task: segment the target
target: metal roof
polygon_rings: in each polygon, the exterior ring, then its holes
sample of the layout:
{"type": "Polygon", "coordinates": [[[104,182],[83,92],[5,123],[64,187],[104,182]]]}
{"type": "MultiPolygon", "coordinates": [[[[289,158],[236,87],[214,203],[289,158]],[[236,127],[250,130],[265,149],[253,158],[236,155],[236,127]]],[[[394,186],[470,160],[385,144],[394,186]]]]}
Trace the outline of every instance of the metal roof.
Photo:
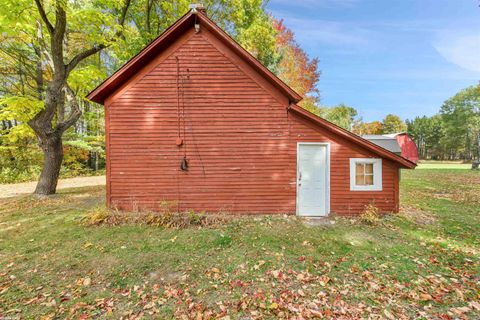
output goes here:
{"type": "Polygon", "coordinates": [[[385,135],[363,135],[362,137],[367,140],[379,146],[392,152],[397,154],[401,154],[402,151],[399,145],[397,140],[393,137],[385,135]]]}

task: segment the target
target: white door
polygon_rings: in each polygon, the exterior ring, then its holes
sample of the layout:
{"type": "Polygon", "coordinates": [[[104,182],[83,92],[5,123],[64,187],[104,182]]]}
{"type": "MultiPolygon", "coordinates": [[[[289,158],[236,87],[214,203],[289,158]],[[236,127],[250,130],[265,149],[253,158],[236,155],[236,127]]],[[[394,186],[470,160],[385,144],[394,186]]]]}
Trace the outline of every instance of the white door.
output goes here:
{"type": "Polygon", "coordinates": [[[300,216],[324,216],[328,215],[329,207],[329,148],[328,144],[312,143],[299,143],[297,150],[297,214],[300,216]]]}

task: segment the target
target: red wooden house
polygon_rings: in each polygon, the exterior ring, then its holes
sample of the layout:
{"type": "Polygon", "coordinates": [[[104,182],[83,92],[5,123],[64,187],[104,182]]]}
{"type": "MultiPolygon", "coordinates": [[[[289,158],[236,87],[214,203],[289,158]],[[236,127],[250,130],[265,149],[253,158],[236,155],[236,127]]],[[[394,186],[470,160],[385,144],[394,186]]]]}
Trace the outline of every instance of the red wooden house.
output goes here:
{"type": "Polygon", "coordinates": [[[203,10],[192,9],[91,93],[87,98],[105,106],[106,125],[107,179],[107,204],[124,210],[141,209],[157,209],[164,200],[176,203],[180,211],[191,209],[198,211],[252,214],[266,214],[285,213],[306,216],[324,216],[331,213],[344,214],[357,214],[371,201],[384,212],[397,212],[399,207],[399,168],[414,168],[415,164],[304,110],[297,105],[302,98],[267,69],[208,18],[203,10]]]}

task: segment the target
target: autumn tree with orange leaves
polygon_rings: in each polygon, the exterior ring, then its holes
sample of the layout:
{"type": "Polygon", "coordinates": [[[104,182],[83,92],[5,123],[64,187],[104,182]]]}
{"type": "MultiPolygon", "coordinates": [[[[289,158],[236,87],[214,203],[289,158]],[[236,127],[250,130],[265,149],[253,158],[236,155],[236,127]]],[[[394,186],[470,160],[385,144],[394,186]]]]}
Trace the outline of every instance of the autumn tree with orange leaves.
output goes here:
{"type": "Polygon", "coordinates": [[[383,124],[379,121],[374,121],[370,122],[361,122],[354,126],[353,128],[353,132],[359,135],[378,135],[383,133],[383,124]]]}
{"type": "Polygon", "coordinates": [[[319,91],[316,87],[321,73],[318,69],[319,58],[309,58],[305,51],[297,43],[294,38],[294,33],[284,25],[283,20],[279,20],[273,19],[273,24],[274,28],[277,32],[276,41],[277,49],[281,56],[280,60],[277,67],[277,75],[287,84],[291,87],[304,98],[300,104],[303,108],[318,114],[318,106],[320,95],[319,91]]]}

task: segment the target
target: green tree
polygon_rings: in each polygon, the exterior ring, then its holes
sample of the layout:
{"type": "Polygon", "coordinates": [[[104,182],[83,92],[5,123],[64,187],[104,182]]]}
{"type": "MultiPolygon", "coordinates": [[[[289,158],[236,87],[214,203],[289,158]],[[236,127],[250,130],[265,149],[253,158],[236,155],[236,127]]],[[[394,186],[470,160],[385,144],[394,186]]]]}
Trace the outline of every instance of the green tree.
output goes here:
{"type": "Polygon", "coordinates": [[[443,128],[442,120],[440,115],[435,115],[431,117],[422,116],[424,117],[417,117],[412,120],[407,120],[407,131],[410,136],[415,142],[418,148],[419,158],[424,159],[445,159],[445,148],[441,141],[444,139],[445,134],[443,128]]]}
{"type": "Polygon", "coordinates": [[[2,51],[11,58],[10,63],[14,64],[20,61],[23,72],[14,75],[17,79],[13,83],[12,90],[3,102],[7,107],[3,114],[14,113],[33,130],[44,156],[44,162],[35,193],[45,195],[55,193],[57,183],[63,158],[63,134],[74,125],[81,115],[81,110],[75,93],[76,89],[69,80],[75,77],[75,73],[84,61],[109,45],[109,39],[121,32],[125,19],[124,14],[115,19],[117,11],[124,12],[128,6],[128,1],[125,5],[125,9],[114,8],[109,12],[102,9],[98,2],[92,1],[69,2],[60,0],[52,1],[35,0],[34,5],[29,1],[18,1],[4,0],[2,14],[2,51]]]}
{"type": "Polygon", "coordinates": [[[445,132],[443,141],[449,153],[448,157],[452,159],[458,158],[469,159],[475,158],[480,159],[480,83],[462,90],[451,98],[445,101],[440,110],[445,132]]]}
{"type": "MultiPolygon", "coordinates": [[[[57,0],[1,0],[0,27],[0,57],[1,83],[5,85],[0,93],[1,101],[0,118],[4,132],[13,137],[14,132],[36,138],[44,156],[44,162],[35,194],[51,194],[55,192],[63,157],[64,135],[74,139],[79,135],[100,134],[102,112],[99,106],[92,105],[82,99],[86,93],[124,63],[187,11],[191,1],[183,0],[176,1],[142,0],[137,1],[85,0],[71,1],[57,0]]],[[[280,56],[276,50],[276,34],[269,16],[265,11],[265,2],[261,0],[211,0],[205,2],[209,16],[263,63],[274,71],[280,56]]]]}
{"type": "Polygon", "coordinates": [[[387,134],[404,132],[408,129],[405,123],[401,118],[396,115],[390,114],[389,114],[383,119],[382,124],[382,132],[383,134],[387,134]]]}
{"type": "Polygon", "coordinates": [[[360,120],[358,117],[358,113],[356,109],[352,107],[348,106],[344,104],[339,104],[341,105],[330,107],[326,107],[320,108],[319,115],[329,121],[347,130],[351,131],[352,129],[360,120]]]}

